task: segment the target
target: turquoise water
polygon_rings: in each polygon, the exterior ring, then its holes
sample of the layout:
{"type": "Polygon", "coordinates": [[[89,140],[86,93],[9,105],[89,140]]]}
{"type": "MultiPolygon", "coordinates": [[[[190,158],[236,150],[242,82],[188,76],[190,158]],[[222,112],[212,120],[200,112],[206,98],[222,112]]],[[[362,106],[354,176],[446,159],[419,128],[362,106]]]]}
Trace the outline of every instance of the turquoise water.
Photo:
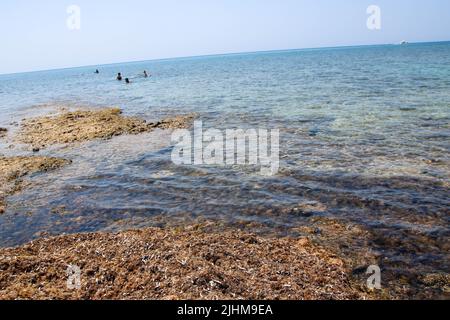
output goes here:
{"type": "MultiPolygon", "coordinates": [[[[79,146],[55,148],[41,153],[69,157],[74,163],[66,169],[32,178],[34,185],[17,195],[10,197],[8,210],[0,219],[0,246],[13,245],[27,241],[46,231],[51,234],[105,230],[189,222],[201,218],[231,223],[254,223],[256,232],[290,234],[292,228],[308,224],[309,218],[295,213],[298,205],[311,203],[318,208],[312,215],[335,218],[367,228],[372,233],[371,246],[397,268],[405,270],[414,265],[428,271],[449,271],[450,93],[450,43],[439,43],[338,48],[241,54],[141,62],[0,76],[0,125],[12,129],[23,118],[46,112],[56,106],[120,106],[127,115],[137,115],[150,120],[181,113],[196,112],[208,128],[280,128],[281,170],[275,177],[263,177],[246,167],[179,167],[170,162],[170,135],[160,131],[136,137],[119,137],[107,142],[90,142],[79,146]],[[131,79],[132,84],[126,85],[114,79],[117,71],[131,79]],[[153,75],[147,79],[140,76],[144,68],[153,75]],[[65,214],[55,214],[61,207],[65,214]],[[93,74],[97,67],[100,75],[93,74]]],[[[0,154],[29,154],[28,148],[19,145],[9,148],[11,141],[3,141],[0,154]]]]}

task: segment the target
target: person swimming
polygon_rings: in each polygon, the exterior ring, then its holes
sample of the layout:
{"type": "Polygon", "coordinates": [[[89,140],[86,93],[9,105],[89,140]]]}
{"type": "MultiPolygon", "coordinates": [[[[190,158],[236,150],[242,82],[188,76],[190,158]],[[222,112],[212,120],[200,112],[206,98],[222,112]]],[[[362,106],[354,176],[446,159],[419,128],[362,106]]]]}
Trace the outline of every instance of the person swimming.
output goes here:
{"type": "Polygon", "coordinates": [[[122,81],[122,77],[121,73],[118,73],[117,78],[118,81],[122,81]]]}
{"type": "Polygon", "coordinates": [[[129,79],[130,78],[125,78],[125,80],[126,84],[130,84],[131,83],[129,79]]]}
{"type": "Polygon", "coordinates": [[[147,78],[148,76],[148,74],[146,70],[144,70],[144,77],[147,78]]]}
{"type": "Polygon", "coordinates": [[[96,69],[95,74],[99,74],[99,71],[100,70],[96,69]]]}

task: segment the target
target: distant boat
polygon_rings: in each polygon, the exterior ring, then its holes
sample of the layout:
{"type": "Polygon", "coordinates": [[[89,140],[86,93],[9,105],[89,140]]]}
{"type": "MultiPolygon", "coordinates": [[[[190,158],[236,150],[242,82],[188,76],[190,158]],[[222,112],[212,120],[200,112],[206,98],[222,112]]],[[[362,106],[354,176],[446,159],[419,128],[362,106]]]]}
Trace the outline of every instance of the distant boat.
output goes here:
{"type": "Polygon", "coordinates": [[[409,43],[405,40],[404,40],[400,42],[400,45],[405,45],[409,43]]]}

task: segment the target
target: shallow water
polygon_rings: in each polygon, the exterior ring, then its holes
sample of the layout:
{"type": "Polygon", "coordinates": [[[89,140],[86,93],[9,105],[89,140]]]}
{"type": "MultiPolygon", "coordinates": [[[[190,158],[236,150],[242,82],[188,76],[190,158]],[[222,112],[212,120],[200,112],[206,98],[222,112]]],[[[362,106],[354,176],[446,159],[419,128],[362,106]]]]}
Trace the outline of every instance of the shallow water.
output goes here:
{"type": "MultiPolygon", "coordinates": [[[[21,193],[10,197],[8,210],[0,219],[0,246],[18,245],[47,232],[51,234],[105,230],[114,230],[171,223],[187,223],[203,218],[232,224],[237,222],[254,223],[254,231],[266,234],[291,234],[289,229],[308,223],[308,218],[293,210],[301,204],[313,203],[321,208],[311,215],[336,218],[363,226],[372,233],[371,245],[402,271],[412,267],[428,272],[449,271],[450,154],[450,43],[421,44],[287,51],[167,60],[101,66],[99,75],[94,74],[95,67],[0,76],[0,125],[13,129],[20,119],[48,112],[55,106],[119,106],[129,115],[137,115],[150,120],[181,113],[197,112],[206,127],[224,128],[280,128],[281,170],[275,177],[263,177],[252,167],[177,166],[171,162],[170,133],[159,131],[139,136],[122,136],[106,142],[95,141],[71,147],[58,146],[41,153],[73,159],[73,164],[64,169],[30,178],[33,184],[21,193]],[[118,71],[133,81],[129,86],[114,80],[118,71]],[[138,76],[145,68],[154,76],[148,79],[138,76]]],[[[2,142],[0,154],[20,154],[30,152],[23,146],[8,147],[12,142],[2,142]]]]}

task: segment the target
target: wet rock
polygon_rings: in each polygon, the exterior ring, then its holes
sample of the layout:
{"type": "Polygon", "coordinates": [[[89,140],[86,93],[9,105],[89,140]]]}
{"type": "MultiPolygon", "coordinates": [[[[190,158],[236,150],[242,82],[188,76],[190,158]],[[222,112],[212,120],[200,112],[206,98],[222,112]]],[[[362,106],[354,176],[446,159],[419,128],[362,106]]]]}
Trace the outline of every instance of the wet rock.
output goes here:
{"type": "Polygon", "coordinates": [[[432,164],[442,164],[445,162],[440,159],[426,159],[425,161],[426,163],[431,165],[432,164]]]}
{"type": "Polygon", "coordinates": [[[281,213],[283,213],[295,215],[306,217],[310,217],[317,213],[321,213],[326,212],[327,208],[324,204],[314,201],[307,201],[309,202],[299,203],[297,206],[291,207],[282,208],[281,213]]]}
{"type": "Polygon", "coordinates": [[[0,127],[0,138],[5,137],[7,133],[9,131],[5,128],[0,127]]]}
{"type": "Polygon", "coordinates": [[[4,213],[6,205],[5,198],[10,195],[21,190],[23,183],[22,179],[23,177],[33,173],[50,171],[68,164],[71,162],[65,159],[48,157],[8,157],[0,156],[0,214],[4,213]]]}
{"type": "Polygon", "coordinates": [[[108,108],[110,109],[92,110],[81,110],[61,113],[55,116],[46,116],[24,120],[21,124],[21,128],[16,138],[20,143],[30,144],[35,148],[41,149],[54,144],[81,142],[96,139],[110,139],[115,136],[126,134],[138,134],[151,131],[157,128],[164,129],[170,129],[185,128],[190,127],[195,116],[191,115],[179,116],[162,120],[162,121],[154,123],[146,123],[145,120],[134,117],[127,117],[122,115],[122,111],[118,108],[108,108]]]}
{"type": "Polygon", "coordinates": [[[352,274],[355,275],[359,275],[366,274],[366,273],[368,266],[359,266],[357,267],[352,270],[352,274]]]}
{"type": "Polygon", "coordinates": [[[450,293],[450,274],[444,273],[431,273],[433,274],[428,274],[421,277],[420,280],[422,283],[429,287],[441,289],[443,292],[450,293]]]}
{"type": "Polygon", "coordinates": [[[189,114],[187,115],[177,116],[169,118],[162,120],[156,124],[156,127],[162,129],[183,129],[189,127],[189,124],[191,124],[195,118],[195,114],[189,114]]]}

